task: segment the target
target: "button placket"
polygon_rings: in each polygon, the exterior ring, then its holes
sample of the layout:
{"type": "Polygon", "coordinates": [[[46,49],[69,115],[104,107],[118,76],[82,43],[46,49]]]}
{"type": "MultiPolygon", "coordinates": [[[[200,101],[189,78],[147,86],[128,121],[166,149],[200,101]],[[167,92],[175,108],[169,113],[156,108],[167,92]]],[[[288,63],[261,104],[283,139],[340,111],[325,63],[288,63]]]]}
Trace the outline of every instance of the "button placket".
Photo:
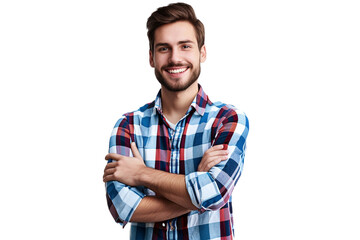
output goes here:
{"type": "Polygon", "coordinates": [[[172,231],[176,228],[173,226],[173,222],[171,221],[169,222],[170,226],[170,231],[172,231]]]}

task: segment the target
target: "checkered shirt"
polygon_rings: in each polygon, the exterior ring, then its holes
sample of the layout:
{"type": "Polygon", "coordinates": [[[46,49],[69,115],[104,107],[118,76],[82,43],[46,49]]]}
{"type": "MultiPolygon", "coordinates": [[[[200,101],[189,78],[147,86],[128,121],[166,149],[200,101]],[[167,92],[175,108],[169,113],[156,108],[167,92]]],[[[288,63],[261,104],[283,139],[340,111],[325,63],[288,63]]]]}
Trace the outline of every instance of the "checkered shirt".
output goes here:
{"type": "MultiPolygon", "coordinates": [[[[135,141],[140,153],[145,161],[146,166],[167,172],[185,175],[186,187],[192,202],[199,210],[162,222],[154,223],[131,223],[130,239],[233,239],[234,232],[231,194],[241,174],[243,168],[246,144],[249,126],[248,120],[245,114],[237,110],[232,106],[218,102],[212,103],[199,84],[199,91],[186,114],[176,125],[173,130],[162,113],[160,91],[154,101],[133,112],[125,114],[118,120],[113,130],[110,140],[109,152],[128,156],[132,156],[129,143],[135,141]],[[198,172],[197,169],[204,153],[211,147],[222,143],[229,151],[229,159],[221,162],[206,172],[198,172]]],[[[109,209],[116,222],[124,226],[130,221],[133,214],[143,197],[156,194],[146,187],[131,187],[116,181],[111,181],[106,183],[107,200],[109,209]]]]}

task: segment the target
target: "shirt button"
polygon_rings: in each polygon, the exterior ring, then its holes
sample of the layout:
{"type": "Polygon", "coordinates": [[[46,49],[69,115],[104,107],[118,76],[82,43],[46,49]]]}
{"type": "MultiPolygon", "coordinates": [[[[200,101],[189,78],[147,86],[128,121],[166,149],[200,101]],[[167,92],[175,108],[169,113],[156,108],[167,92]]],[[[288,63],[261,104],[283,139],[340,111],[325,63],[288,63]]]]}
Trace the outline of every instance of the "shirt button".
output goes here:
{"type": "Polygon", "coordinates": [[[164,223],[162,223],[162,226],[165,227],[167,225],[164,223]]]}

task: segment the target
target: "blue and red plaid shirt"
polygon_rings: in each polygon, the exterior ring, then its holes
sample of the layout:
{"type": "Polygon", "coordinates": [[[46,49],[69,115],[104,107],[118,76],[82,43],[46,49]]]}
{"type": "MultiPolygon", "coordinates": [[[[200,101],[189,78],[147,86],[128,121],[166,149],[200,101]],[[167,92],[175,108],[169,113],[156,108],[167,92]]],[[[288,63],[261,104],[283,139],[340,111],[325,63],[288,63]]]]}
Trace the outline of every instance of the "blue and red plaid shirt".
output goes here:
{"type": "MultiPolygon", "coordinates": [[[[158,223],[131,223],[130,239],[232,239],[234,232],[233,223],[231,194],[241,174],[243,168],[246,144],[249,126],[248,120],[245,114],[238,111],[232,106],[217,102],[212,103],[199,84],[199,91],[184,117],[177,124],[173,130],[162,113],[160,91],[154,102],[145,105],[138,110],[124,115],[118,120],[111,135],[109,152],[128,156],[132,156],[129,143],[135,141],[140,153],[148,167],[172,173],[185,175],[186,187],[192,202],[199,210],[190,212],[179,217],[158,223]],[[228,160],[223,161],[206,172],[196,172],[204,152],[211,147],[220,144],[225,145],[230,152],[228,160]]],[[[129,221],[143,197],[156,194],[146,187],[131,187],[116,181],[106,182],[107,197],[109,209],[116,222],[124,226],[129,221]]]]}

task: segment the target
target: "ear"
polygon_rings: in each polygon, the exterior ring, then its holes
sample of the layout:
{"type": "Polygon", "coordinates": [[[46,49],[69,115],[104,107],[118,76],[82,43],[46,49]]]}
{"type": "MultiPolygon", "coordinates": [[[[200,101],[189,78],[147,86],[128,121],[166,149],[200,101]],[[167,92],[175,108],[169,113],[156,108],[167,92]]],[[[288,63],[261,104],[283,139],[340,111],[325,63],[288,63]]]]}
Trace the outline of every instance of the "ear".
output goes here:
{"type": "Polygon", "coordinates": [[[203,45],[200,50],[200,61],[201,63],[205,62],[206,58],[207,53],[206,55],[206,49],[205,45],[203,45]]]}
{"type": "Polygon", "coordinates": [[[154,68],[154,65],[153,54],[151,50],[149,50],[149,60],[150,66],[154,68]]]}

